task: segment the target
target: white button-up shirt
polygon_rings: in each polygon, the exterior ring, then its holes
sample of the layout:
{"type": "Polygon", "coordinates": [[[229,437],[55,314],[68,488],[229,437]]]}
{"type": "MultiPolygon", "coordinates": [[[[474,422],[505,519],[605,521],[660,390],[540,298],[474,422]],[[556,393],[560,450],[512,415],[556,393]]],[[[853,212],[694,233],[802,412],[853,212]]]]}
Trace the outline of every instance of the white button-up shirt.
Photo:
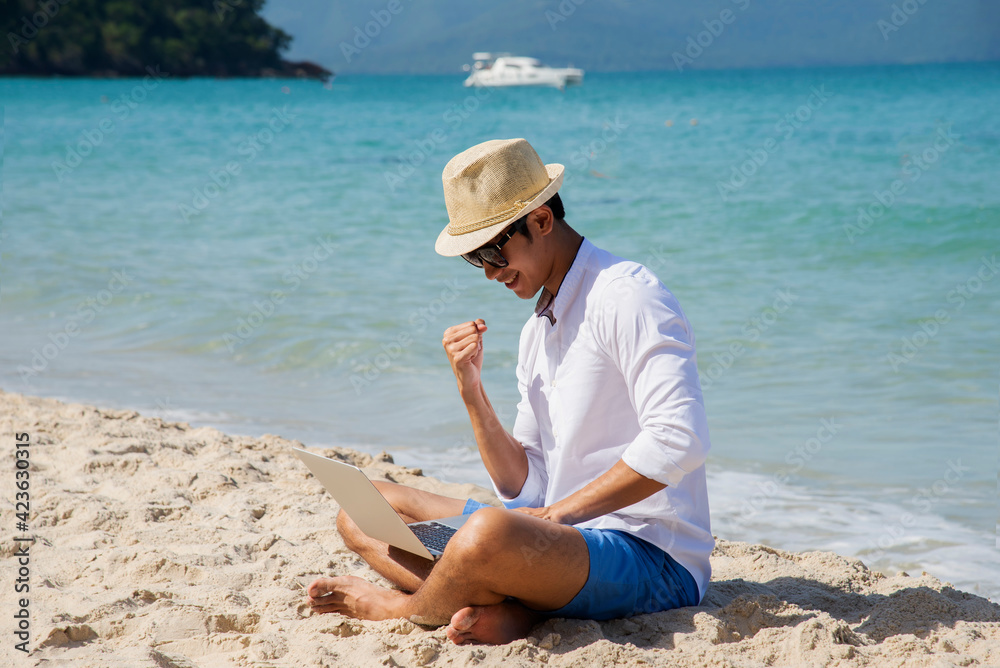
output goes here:
{"type": "Polygon", "coordinates": [[[697,369],[692,329],[675,298],[645,266],[613,256],[584,240],[555,297],[543,290],[535,313],[521,330],[517,371],[520,399],[513,434],[526,450],[530,471],[517,497],[509,499],[499,496],[507,507],[543,507],[564,499],[608,471],[620,459],[640,474],[668,486],[639,503],[576,525],[580,527],[624,530],[663,549],[692,574],[703,597],[710,575],[709,556],[714,546],[710,525],[704,462],[711,445],[697,369]]]}

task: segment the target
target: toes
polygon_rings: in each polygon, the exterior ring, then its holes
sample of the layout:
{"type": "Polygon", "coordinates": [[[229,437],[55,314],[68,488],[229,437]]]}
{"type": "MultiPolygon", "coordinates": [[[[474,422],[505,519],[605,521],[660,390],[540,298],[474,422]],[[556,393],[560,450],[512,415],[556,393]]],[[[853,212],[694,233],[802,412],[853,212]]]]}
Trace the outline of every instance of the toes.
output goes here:
{"type": "Polygon", "coordinates": [[[338,610],[333,608],[329,606],[314,606],[311,610],[312,614],[324,614],[328,613],[339,612],[338,610]]]}
{"type": "Polygon", "coordinates": [[[311,598],[322,598],[336,592],[339,587],[347,585],[358,579],[351,576],[343,576],[339,577],[322,577],[318,578],[310,584],[306,591],[311,598]]]}
{"type": "Polygon", "coordinates": [[[453,628],[449,626],[446,630],[446,635],[455,645],[461,645],[470,639],[469,635],[453,628]]]}
{"type": "Polygon", "coordinates": [[[332,592],[331,584],[333,579],[327,578],[317,578],[307,589],[307,594],[312,598],[319,598],[328,595],[332,592]]]}
{"type": "Polygon", "coordinates": [[[450,628],[454,628],[458,632],[468,631],[475,625],[479,618],[480,614],[479,608],[475,607],[468,607],[458,610],[452,617],[450,623],[450,628]]]}

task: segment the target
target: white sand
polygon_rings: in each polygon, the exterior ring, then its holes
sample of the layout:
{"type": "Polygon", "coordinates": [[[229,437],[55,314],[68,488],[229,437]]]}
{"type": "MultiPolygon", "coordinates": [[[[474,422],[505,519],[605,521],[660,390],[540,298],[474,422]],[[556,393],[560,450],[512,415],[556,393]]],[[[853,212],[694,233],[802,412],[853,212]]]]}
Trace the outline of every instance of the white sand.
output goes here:
{"type": "MultiPolygon", "coordinates": [[[[530,638],[502,646],[454,646],[446,640],[443,629],[428,630],[406,621],[361,622],[334,615],[310,616],[301,587],[320,575],[355,574],[382,581],[345,547],[334,528],[337,506],[289,449],[296,443],[272,436],[254,439],[142,417],[138,414],[0,393],[0,443],[12,454],[15,431],[31,435],[31,532],[38,538],[31,550],[31,656],[14,651],[9,631],[0,657],[17,665],[117,666],[537,666],[671,665],[694,666],[1000,666],[1000,606],[927,577],[885,577],[867,570],[861,562],[828,552],[786,553],[763,546],[721,540],[713,556],[713,581],[703,606],[607,622],[553,619],[536,628],[530,638]]],[[[477,487],[445,484],[377,458],[344,449],[315,451],[359,464],[368,474],[456,496],[496,502],[489,491],[477,487]]],[[[15,521],[8,512],[1,527],[5,628],[12,628],[15,521]]],[[[7,465],[2,484],[7,508],[14,500],[13,465],[7,465]]]]}

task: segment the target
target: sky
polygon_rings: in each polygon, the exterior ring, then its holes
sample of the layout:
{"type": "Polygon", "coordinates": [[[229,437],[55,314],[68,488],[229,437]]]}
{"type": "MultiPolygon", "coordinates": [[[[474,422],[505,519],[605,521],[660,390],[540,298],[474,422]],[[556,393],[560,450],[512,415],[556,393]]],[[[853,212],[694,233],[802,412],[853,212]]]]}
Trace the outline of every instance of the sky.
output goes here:
{"type": "Polygon", "coordinates": [[[262,11],[267,19],[295,37],[288,58],[312,60],[338,73],[459,73],[474,51],[505,51],[537,57],[554,66],[573,65],[592,71],[714,69],[985,61],[1000,61],[1000,2],[992,0],[704,0],[694,3],[677,0],[513,0],[470,3],[463,0],[439,0],[419,4],[411,0],[269,0],[262,11]]]}

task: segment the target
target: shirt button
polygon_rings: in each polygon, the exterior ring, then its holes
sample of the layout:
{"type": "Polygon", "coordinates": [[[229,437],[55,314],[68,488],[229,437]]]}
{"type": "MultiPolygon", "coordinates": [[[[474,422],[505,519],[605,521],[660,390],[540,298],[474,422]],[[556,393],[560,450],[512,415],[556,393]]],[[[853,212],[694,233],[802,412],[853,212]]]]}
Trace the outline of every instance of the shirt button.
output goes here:
{"type": "Polygon", "coordinates": [[[557,384],[555,379],[553,379],[550,384],[551,384],[552,387],[556,387],[557,384]]]}
{"type": "Polygon", "coordinates": [[[558,437],[558,429],[553,429],[553,435],[554,437],[558,437]]]}

